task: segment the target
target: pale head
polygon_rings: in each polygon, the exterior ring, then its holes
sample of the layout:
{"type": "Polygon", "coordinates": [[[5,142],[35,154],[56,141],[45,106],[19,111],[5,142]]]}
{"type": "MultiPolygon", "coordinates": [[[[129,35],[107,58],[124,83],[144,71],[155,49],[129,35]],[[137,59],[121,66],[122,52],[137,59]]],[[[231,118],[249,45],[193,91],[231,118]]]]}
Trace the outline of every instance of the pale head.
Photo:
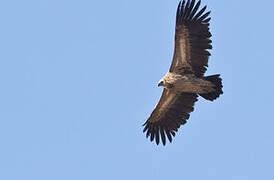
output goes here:
{"type": "Polygon", "coordinates": [[[163,86],[164,86],[164,80],[162,78],[160,81],[159,79],[158,86],[158,87],[163,86]]]}
{"type": "Polygon", "coordinates": [[[169,83],[163,78],[158,82],[158,87],[163,86],[163,87],[168,89],[173,87],[173,85],[169,83]]]}

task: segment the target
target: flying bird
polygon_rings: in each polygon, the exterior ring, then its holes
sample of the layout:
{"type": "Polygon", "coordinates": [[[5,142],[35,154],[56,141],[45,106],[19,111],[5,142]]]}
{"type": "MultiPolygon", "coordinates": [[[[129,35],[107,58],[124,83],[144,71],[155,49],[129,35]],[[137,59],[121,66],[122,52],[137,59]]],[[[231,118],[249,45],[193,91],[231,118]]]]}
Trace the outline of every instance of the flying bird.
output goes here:
{"type": "Polygon", "coordinates": [[[160,143],[160,137],[164,146],[166,143],[166,138],[171,142],[180,126],[185,124],[189,118],[191,113],[194,109],[194,104],[197,100],[198,96],[200,96],[207,100],[212,101],[218,98],[223,93],[222,88],[222,80],[219,74],[208,76],[204,76],[208,65],[208,59],[210,55],[207,49],[212,49],[211,40],[210,41],[211,34],[209,30],[210,12],[206,12],[206,6],[200,9],[199,9],[201,2],[200,0],[195,4],[195,0],[182,0],[178,5],[176,17],[175,44],[173,59],[169,70],[163,78],[159,81],[158,86],[163,86],[164,89],[160,99],[150,116],[144,124],[144,128],[143,132],[146,132],[146,137],[153,141],[155,140],[157,145],[160,143]]]}

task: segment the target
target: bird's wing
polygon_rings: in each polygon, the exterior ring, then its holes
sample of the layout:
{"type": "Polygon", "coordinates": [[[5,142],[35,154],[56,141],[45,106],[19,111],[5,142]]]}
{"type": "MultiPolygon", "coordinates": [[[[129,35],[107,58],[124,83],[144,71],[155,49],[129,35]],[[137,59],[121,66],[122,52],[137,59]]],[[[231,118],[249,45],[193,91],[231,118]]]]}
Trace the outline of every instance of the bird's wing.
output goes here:
{"type": "Polygon", "coordinates": [[[209,22],[211,18],[208,17],[210,11],[205,13],[206,6],[198,11],[201,1],[199,0],[195,5],[195,0],[184,0],[179,3],[177,11],[176,19],[175,42],[175,46],[173,59],[169,71],[172,72],[176,71],[182,74],[189,73],[187,72],[194,73],[197,77],[201,77],[205,73],[208,62],[208,58],[211,54],[206,49],[212,49],[210,37],[211,37],[211,33],[209,31],[209,22]]]}
{"type": "Polygon", "coordinates": [[[164,89],[161,98],[148,119],[144,124],[144,128],[143,132],[146,132],[146,136],[149,137],[151,141],[156,140],[156,144],[158,145],[161,137],[164,146],[166,142],[166,136],[171,143],[172,141],[172,136],[175,136],[175,133],[181,125],[185,124],[187,119],[190,117],[189,113],[195,109],[193,108],[195,101],[196,103],[198,95],[191,93],[183,93],[179,95],[174,93],[171,91],[164,89]]]}

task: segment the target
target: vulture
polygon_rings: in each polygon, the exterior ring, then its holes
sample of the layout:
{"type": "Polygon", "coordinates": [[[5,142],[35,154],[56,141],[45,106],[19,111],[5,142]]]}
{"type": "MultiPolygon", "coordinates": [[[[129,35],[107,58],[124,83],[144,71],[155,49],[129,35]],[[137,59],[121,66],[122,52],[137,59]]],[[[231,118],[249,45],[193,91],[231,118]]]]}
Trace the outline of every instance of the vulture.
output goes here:
{"type": "Polygon", "coordinates": [[[210,41],[211,34],[209,30],[210,12],[206,12],[206,6],[199,8],[201,3],[200,0],[195,4],[195,0],[184,0],[179,2],[176,15],[175,44],[174,53],[171,65],[165,76],[159,81],[158,86],[163,86],[163,91],[159,101],[148,119],[143,125],[144,127],[143,132],[146,133],[146,137],[153,141],[158,145],[161,140],[163,145],[166,145],[167,138],[171,144],[173,138],[181,125],[184,125],[190,117],[190,113],[194,110],[194,105],[197,100],[198,96],[200,96],[207,100],[212,101],[218,98],[223,93],[222,88],[222,80],[219,74],[208,76],[204,76],[208,66],[208,59],[210,55],[207,49],[212,49],[211,40],[210,41]]]}

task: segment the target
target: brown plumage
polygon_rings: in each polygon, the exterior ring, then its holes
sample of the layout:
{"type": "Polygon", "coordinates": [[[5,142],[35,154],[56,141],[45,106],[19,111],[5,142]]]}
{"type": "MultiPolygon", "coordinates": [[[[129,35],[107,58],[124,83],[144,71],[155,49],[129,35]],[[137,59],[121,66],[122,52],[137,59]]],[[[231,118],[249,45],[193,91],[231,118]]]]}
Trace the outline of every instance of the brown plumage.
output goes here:
{"type": "Polygon", "coordinates": [[[184,0],[179,3],[176,18],[175,43],[174,56],[168,73],[159,82],[158,86],[163,86],[164,88],[161,98],[148,119],[144,124],[144,128],[143,132],[146,132],[146,136],[152,141],[155,139],[157,145],[160,143],[160,137],[164,146],[167,138],[172,143],[172,139],[180,126],[186,123],[191,113],[194,109],[193,107],[199,95],[208,100],[212,101],[219,97],[222,93],[222,84],[220,75],[216,75],[204,77],[204,74],[207,68],[208,62],[208,58],[211,54],[206,50],[212,48],[210,39],[211,35],[209,31],[209,17],[210,12],[205,12],[206,6],[198,11],[201,1],[199,0],[196,4],[194,0],[184,0]]]}

